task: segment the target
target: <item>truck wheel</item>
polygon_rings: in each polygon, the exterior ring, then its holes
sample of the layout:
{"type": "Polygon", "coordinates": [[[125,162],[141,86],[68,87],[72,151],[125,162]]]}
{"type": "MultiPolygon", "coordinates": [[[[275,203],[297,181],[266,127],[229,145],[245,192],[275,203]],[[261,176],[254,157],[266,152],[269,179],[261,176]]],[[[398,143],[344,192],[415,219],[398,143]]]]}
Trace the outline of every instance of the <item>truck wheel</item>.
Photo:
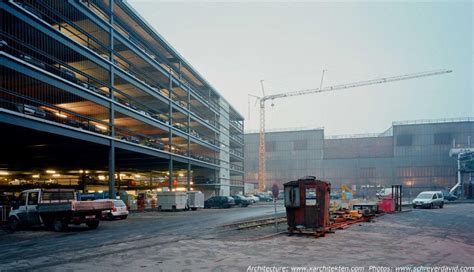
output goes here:
{"type": "Polygon", "coordinates": [[[67,223],[65,222],[60,218],[55,218],[53,222],[53,230],[57,232],[61,232],[66,230],[67,228],[67,223]]]}
{"type": "Polygon", "coordinates": [[[10,217],[8,221],[9,225],[9,229],[12,231],[17,231],[21,229],[21,224],[17,218],[12,216],[13,217],[10,217]]]}
{"type": "Polygon", "coordinates": [[[90,229],[97,229],[98,225],[99,227],[99,222],[98,220],[96,221],[91,221],[86,223],[86,224],[89,228],[90,229]]]}
{"type": "Polygon", "coordinates": [[[192,207],[191,209],[192,211],[196,211],[198,209],[196,207],[192,207]]]}
{"type": "Polygon", "coordinates": [[[439,207],[439,208],[443,208],[444,204],[443,202],[442,202],[439,207]]]}

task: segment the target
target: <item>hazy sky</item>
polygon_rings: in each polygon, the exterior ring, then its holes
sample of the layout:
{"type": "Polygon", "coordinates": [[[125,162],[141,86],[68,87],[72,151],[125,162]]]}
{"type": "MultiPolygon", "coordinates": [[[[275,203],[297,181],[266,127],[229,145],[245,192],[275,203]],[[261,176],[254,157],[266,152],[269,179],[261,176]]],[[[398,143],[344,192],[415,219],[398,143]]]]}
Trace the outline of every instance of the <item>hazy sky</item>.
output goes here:
{"type": "Polygon", "coordinates": [[[473,20],[474,8],[471,1],[421,2],[381,1],[314,2],[263,2],[245,1],[219,2],[127,0],[133,7],[246,118],[246,129],[258,129],[258,107],[253,99],[251,105],[250,120],[248,114],[248,93],[261,94],[259,80],[264,79],[267,94],[319,87],[322,69],[327,69],[323,86],[443,68],[455,70],[449,74],[340,91],[275,100],[275,107],[267,106],[267,128],[311,127],[324,127],[327,135],[381,132],[390,127],[391,121],[465,117],[474,116],[473,65],[473,20]]]}

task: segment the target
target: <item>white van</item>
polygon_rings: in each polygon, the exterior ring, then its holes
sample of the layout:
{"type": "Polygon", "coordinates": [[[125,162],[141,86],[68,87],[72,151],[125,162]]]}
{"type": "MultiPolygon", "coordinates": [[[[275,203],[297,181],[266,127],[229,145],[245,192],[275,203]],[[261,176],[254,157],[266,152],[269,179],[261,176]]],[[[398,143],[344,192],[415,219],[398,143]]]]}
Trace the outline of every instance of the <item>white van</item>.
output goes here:
{"type": "Polygon", "coordinates": [[[440,207],[438,208],[443,208],[444,204],[444,200],[443,193],[440,191],[424,191],[426,192],[421,192],[413,201],[412,203],[414,208],[420,207],[433,208],[436,206],[440,207]]]}
{"type": "Polygon", "coordinates": [[[387,196],[391,196],[392,194],[392,189],[391,187],[389,188],[383,188],[379,191],[376,193],[376,197],[379,198],[383,198],[387,196]]]}

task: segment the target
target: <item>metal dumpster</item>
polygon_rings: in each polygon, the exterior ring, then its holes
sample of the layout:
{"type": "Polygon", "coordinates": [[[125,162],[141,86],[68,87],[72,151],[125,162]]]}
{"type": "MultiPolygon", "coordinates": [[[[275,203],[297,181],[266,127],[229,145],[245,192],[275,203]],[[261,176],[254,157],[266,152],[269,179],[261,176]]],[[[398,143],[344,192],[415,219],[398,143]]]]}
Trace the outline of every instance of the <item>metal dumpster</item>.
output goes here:
{"type": "Polygon", "coordinates": [[[298,180],[289,182],[284,184],[285,203],[288,225],[288,229],[291,233],[296,230],[301,231],[305,229],[309,231],[324,231],[329,225],[330,186],[330,183],[318,180],[314,177],[306,177],[298,180]]]}

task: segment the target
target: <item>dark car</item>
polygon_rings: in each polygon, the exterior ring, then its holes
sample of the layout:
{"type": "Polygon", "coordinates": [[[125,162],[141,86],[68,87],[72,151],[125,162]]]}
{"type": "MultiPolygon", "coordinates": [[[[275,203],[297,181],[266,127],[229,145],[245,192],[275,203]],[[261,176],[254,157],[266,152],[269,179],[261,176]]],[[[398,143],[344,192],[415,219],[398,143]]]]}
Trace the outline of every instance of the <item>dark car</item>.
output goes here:
{"type": "Polygon", "coordinates": [[[136,143],[140,143],[140,139],[138,137],[134,136],[124,136],[120,138],[123,140],[125,140],[129,142],[136,143]]]}
{"type": "Polygon", "coordinates": [[[28,55],[21,54],[20,57],[23,60],[31,64],[36,66],[37,67],[44,69],[46,69],[46,67],[45,63],[42,62],[28,55]]]}
{"type": "Polygon", "coordinates": [[[443,196],[445,200],[450,201],[454,201],[458,199],[458,197],[449,192],[445,191],[442,191],[443,196]]]}
{"type": "Polygon", "coordinates": [[[69,69],[64,67],[60,67],[60,69],[58,75],[65,79],[70,81],[73,82],[77,82],[75,73],[69,69]]]}
{"type": "Polygon", "coordinates": [[[273,199],[270,195],[262,194],[257,194],[259,195],[255,195],[259,198],[260,202],[269,202],[273,201],[273,199]]]}
{"type": "Polygon", "coordinates": [[[204,208],[214,208],[212,207],[221,208],[229,208],[235,205],[235,201],[232,197],[226,196],[213,196],[205,201],[204,204],[204,208]]]}
{"type": "Polygon", "coordinates": [[[251,201],[245,197],[241,195],[233,195],[235,196],[231,196],[234,200],[236,205],[243,207],[246,207],[251,204],[251,201]]]}
{"type": "Polygon", "coordinates": [[[25,104],[19,104],[18,103],[17,108],[18,111],[27,115],[35,116],[43,118],[46,118],[47,116],[47,115],[46,111],[41,108],[38,107],[25,104]]]}

